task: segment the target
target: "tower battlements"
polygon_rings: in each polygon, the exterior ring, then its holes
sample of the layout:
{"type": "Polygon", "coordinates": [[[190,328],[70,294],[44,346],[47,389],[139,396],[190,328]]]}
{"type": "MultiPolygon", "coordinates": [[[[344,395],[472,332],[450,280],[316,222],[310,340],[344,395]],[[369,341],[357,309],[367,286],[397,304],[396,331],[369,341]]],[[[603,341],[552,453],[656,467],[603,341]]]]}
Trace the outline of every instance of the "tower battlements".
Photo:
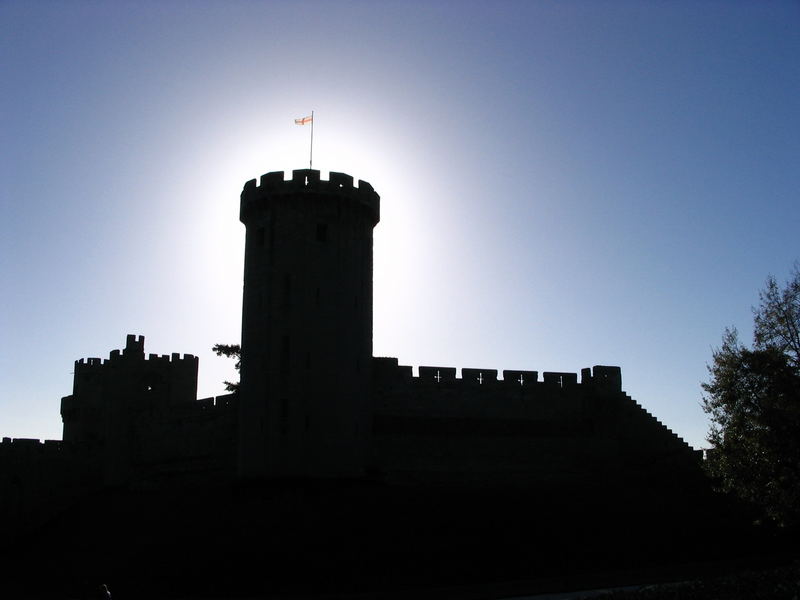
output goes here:
{"type": "Polygon", "coordinates": [[[244,222],[248,213],[272,199],[301,194],[318,194],[328,199],[337,197],[349,199],[370,214],[374,225],[380,220],[380,198],[369,183],[359,180],[356,186],[352,176],[342,173],[330,172],[328,181],[320,179],[320,171],[312,169],[292,170],[292,179],[285,180],[283,171],[270,172],[261,176],[259,184],[256,179],[247,181],[241,194],[240,219],[244,222]]]}
{"type": "Polygon", "coordinates": [[[82,358],[75,361],[75,373],[83,373],[100,368],[111,363],[116,363],[122,360],[129,360],[148,361],[161,364],[167,363],[178,365],[187,365],[187,367],[196,369],[199,361],[198,357],[187,353],[182,355],[178,353],[159,355],[150,353],[145,359],[144,346],[145,336],[128,334],[126,338],[126,345],[124,349],[117,349],[110,351],[108,360],[96,357],[82,358]]]}

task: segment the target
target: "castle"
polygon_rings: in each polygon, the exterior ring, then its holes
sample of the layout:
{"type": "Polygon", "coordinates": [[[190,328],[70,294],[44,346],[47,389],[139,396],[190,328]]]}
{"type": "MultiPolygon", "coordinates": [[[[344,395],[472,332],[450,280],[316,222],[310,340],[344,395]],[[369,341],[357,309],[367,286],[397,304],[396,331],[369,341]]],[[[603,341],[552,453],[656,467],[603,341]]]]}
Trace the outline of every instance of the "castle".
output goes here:
{"type": "Polygon", "coordinates": [[[372,235],[380,217],[380,197],[368,183],[334,171],[326,182],[315,169],[294,170],[289,181],[278,171],[247,182],[241,195],[240,218],[246,229],[242,330],[241,384],[239,393],[197,400],[197,358],[189,354],[145,355],[143,336],[128,335],[123,351],[113,350],[108,359],[91,358],[75,361],[73,392],[62,399],[63,441],[2,438],[0,448],[0,513],[28,527],[42,517],[44,505],[51,511],[102,487],[151,487],[196,482],[298,478],[361,478],[401,485],[539,486],[630,479],[656,473],[663,478],[697,469],[699,454],[623,392],[619,367],[597,366],[573,373],[504,370],[465,368],[419,366],[418,375],[395,359],[372,357],[372,235]]]}

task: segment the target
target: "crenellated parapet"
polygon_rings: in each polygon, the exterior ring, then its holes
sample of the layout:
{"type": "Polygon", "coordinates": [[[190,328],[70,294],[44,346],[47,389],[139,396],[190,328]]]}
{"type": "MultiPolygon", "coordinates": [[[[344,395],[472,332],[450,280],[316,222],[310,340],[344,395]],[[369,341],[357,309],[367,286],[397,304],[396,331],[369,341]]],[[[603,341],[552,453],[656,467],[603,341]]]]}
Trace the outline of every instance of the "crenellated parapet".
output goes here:
{"type": "Polygon", "coordinates": [[[366,211],[370,215],[373,226],[378,223],[380,216],[380,198],[371,185],[361,179],[355,186],[353,177],[344,173],[330,172],[328,181],[320,179],[320,171],[311,169],[292,170],[292,179],[284,179],[284,171],[272,172],[262,175],[259,181],[253,179],[246,182],[241,195],[240,220],[245,223],[250,212],[261,210],[271,202],[281,199],[291,200],[292,197],[318,195],[329,201],[333,198],[341,198],[366,211]]]}
{"type": "Polygon", "coordinates": [[[0,441],[0,455],[29,456],[34,457],[45,456],[55,456],[62,452],[64,445],[61,440],[43,440],[32,438],[15,438],[3,437],[0,441]]]}
{"type": "Polygon", "coordinates": [[[435,481],[442,477],[498,478],[507,481],[568,476],[592,477],[601,472],[640,472],[656,465],[677,465],[692,469],[696,459],[692,448],[622,391],[621,369],[616,366],[595,365],[578,373],[523,370],[502,370],[502,379],[497,369],[419,366],[415,375],[412,367],[399,365],[396,358],[374,358],[372,363],[374,431],[378,460],[384,470],[401,481],[435,481]]]}
{"type": "Polygon", "coordinates": [[[75,374],[96,372],[108,365],[118,366],[125,362],[129,363],[135,361],[144,362],[149,361],[160,364],[167,364],[180,365],[186,368],[197,368],[199,360],[196,356],[187,353],[182,355],[178,353],[159,355],[150,353],[145,359],[144,346],[145,336],[128,334],[125,348],[110,351],[108,360],[95,357],[79,359],[75,361],[75,374]]]}
{"type": "Polygon", "coordinates": [[[376,385],[389,384],[405,381],[414,384],[450,385],[474,387],[484,386],[486,390],[495,387],[532,387],[537,386],[550,389],[563,389],[578,386],[600,390],[611,393],[622,391],[621,371],[620,367],[596,365],[591,368],[581,369],[580,378],[577,373],[561,372],[542,372],[540,381],[538,371],[526,370],[502,370],[502,379],[498,379],[498,369],[462,368],[459,377],[457,368],[441,366],[418,366],[418,376],[413,375],[412,366],[399,365],[398,360],[394,358],[379,357],[373,359],[373,373],[376,385]]]}

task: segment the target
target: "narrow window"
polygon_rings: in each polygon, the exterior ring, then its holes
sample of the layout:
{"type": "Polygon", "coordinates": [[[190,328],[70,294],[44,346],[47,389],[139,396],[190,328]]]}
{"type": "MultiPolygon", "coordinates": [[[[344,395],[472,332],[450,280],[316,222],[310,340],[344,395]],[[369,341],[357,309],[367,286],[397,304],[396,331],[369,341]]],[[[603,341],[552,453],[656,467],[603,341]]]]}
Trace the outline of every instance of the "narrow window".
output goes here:
{"type": "Polygon", "coordinates": [[[327,241],[328,232],[327,228],[327,224],[323,223],[318,223],[316,229],[316,237],[317,241],[323,242],[327,241]]]}
{"type": "Polygon", "coordinates": [[[282,343],[280,360],[280,364],[281,376],[285,377],[287,372],[291,370],[290,349],[290,338],[288,335],[284,335],[282,339],[282,343]]]}
{"type": "Polygon", "coordinates": [[[274,245],[275,236],[274,231],[274,221],[270,220],[269,224],[270,230],[268,251],[269,263],[271,266],[274,262],[274,256],[275,252],[274,245]]]}
{"type": "Polygon", "coordinates": [[[265,238],[265,230],[263,227],[259,227],[256,231],[256,244],[259,248],[264,246],[265,238]]]}
{"type": "Polygon", "coordinates": [[[280,424],[280,431],[282,435],[286,434],[288,430],[288,398],[281,398],[280,424]]]}
{"type": "Polygon", "coordinates": [[[291,308],[291,277],[290,273],[284,273],[283,288],[283,302],[284,308],[291,308]]]}

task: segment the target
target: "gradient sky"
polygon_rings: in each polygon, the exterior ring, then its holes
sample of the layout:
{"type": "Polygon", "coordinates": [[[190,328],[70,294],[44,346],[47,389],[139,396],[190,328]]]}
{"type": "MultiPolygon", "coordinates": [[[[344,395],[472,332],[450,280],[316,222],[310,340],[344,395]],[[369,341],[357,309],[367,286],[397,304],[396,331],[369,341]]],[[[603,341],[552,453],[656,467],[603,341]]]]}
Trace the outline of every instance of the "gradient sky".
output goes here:
{"type": "Polygon", "coordinates": [[[2,348],[0,352],[0,436],[61,438],[60,397],[71,393],[73,361],[123,347],[127,332],[146,335],[146,353],[193,353],[200,357],[199,396],[223,394],[222,379],[233,377],[230,361],[212,355],[213,343],[239,341],[244,227],[238,221],[239,194],[245,181],[268,171],[308,167],[308,130],[292,121],[316,110],[314,168],[342,171],[370,182],[382,197],[382,219],[375,231],[375,355],[399,357],[402,364],[570,371],[597,364],[621,365],[624,389],[692,445],[702,447],[708,424],[699,404],[708,361],[726,326],[736,326],[749,341],[753,306],[769,273],[784,281],[800,251],[800,2],[532,2],[36,2],[0,2],[0,281],[2,348]]]}

